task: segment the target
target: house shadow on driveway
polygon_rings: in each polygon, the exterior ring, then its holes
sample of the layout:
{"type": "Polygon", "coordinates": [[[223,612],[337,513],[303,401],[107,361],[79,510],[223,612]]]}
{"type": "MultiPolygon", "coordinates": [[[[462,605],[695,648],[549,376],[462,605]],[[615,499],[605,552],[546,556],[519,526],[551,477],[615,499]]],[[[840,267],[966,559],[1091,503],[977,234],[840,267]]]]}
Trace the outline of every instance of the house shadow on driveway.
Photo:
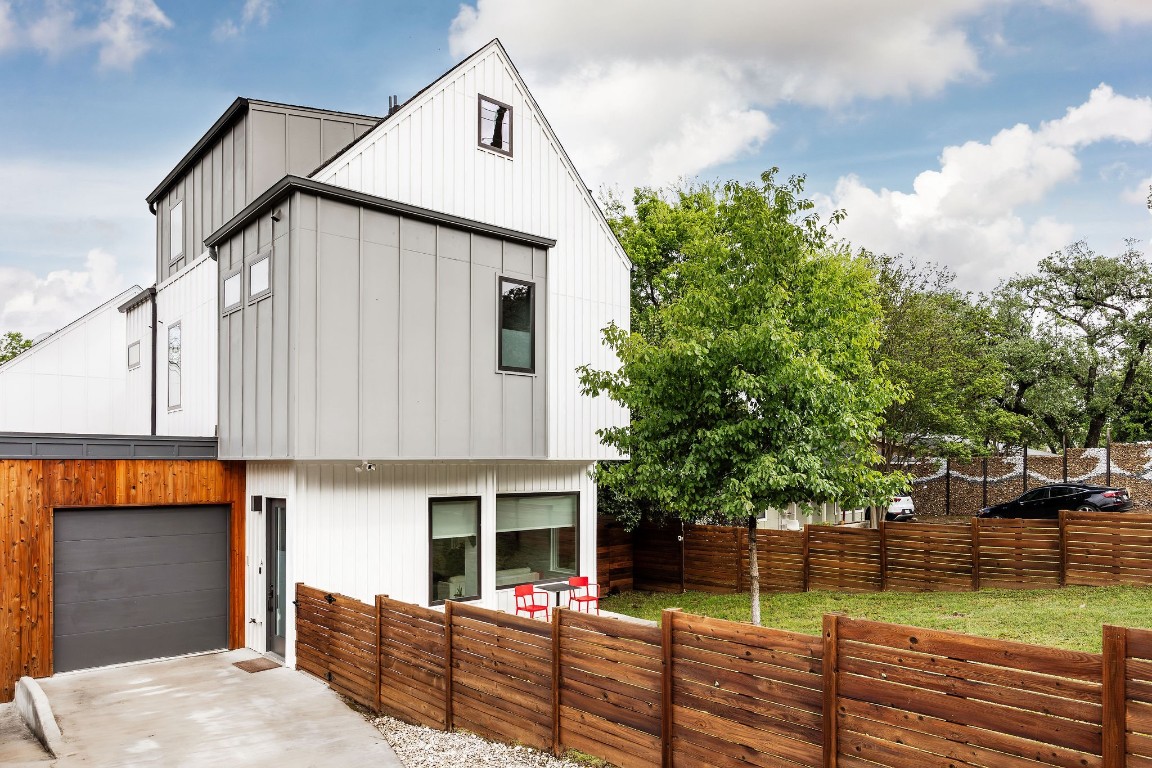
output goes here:
{"type": "Polygon", "coordinates": [[[55,764],[61,768],[76,766],[274,766],[278,768],[305,768],[311,766],[369,765],[390,768],[403,766],[379,732],[322,683],[297,671],[281,667],[251,674],[236,667],[235,662],[259,658],[253,651],[241,650],[63,674],[40,681],[64,736],[55,764]]]}

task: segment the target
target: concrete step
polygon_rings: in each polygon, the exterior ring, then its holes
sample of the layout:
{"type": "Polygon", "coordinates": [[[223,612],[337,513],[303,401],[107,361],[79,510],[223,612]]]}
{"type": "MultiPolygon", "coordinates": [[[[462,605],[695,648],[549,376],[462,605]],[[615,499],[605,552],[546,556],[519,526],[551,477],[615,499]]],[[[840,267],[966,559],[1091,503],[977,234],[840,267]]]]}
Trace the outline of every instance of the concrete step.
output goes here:
{"type": "Polygon", "coordinates": [[[0,704],[0,765],[10,768],[24,766],[49,764],[54,760],[27,727],[12,703],[0,704]]]}

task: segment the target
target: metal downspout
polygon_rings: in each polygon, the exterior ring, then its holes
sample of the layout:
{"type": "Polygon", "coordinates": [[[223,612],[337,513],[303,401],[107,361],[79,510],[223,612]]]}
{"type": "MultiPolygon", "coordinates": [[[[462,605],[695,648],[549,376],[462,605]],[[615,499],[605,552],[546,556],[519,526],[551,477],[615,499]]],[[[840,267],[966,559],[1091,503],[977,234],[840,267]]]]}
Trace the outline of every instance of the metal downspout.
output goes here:
{"type": "Polygon", "coordinates": [[[158,351],[157,347],[158,339],[157,294],[153,291],[150,298],[151,306],[151,332],[152,336],[151,371],[151,407],[150,416],[151,430],[150,434],[154,437],[157,433],[157,393],[158,351]]]}

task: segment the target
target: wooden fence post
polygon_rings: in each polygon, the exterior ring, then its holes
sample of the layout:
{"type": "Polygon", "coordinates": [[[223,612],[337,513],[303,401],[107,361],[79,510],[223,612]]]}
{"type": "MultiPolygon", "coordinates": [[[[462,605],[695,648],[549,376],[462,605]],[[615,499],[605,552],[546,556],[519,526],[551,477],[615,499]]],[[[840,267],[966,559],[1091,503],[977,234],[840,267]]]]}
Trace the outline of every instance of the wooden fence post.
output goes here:
{"type": "Polygon", "coordinates": [[[453,704],[452,699],[453,679],[452,628],[453,600],[446,600],[444,607],[445,651],[445,671],[444,675],[445,683],[445,731],[453,732],[453,704]]]}
{"type": "Polygon", "coordinates": [[[1127,754],[1126,743],[1126,683],[1127,629],[1120,627],[1105,625],[1103,629],[1103,673],[1102,706],[1103,768],[1124,768],[1127,754]]]}
{"type": "Polygon", "coordinates": [[[684,521],[680,520],[679,548],[680,558],[680,593],[683,594],[686,590],[686,577],[685,573],[686,561],[686,534],[684,521]]]}
{"type": "Polygon", "coordinates": [[[823,706],[822,710],[823,740],[823,768],[836,768],[838,763],[837,754],[838,750],[837,735],[838,673],[838,615],[826,614],[823,618],[823,651],[822,655],[823,673],[823,706]]]}
{"type": "Polygon", "coordinates": [[[802,592],[809,592],[809,558],[810,554],[809,549],[809,524],[805,524],[803,531],[803,560],[802,564],[803,574],[802,592]]]}
{"type": "Polygon", "coordinates": [[[1066,510],[1060,510],[1058,522],[1059,530],[1059,586],[1066,586],[1067,566],[1068,553],[1067,550],[1067,527],[1066,510]]]}
{"type": "Polygon", "coordinates": [[[680,609],[670,608],[663,610],[661,620],[662,642],[662,672],[661,681],[662,691],[661,730],[660,734],[662,753],[661,768],[670,768],[673,764],[672,735],[673,713],[673,626],[680,609]]]}
{"type": "Polygon", "coordinates": [[[972,591],[979,591],[981,587],[980,578],[980,532],[981,518],[977,517],[973,517],[970,522],[971,542],[972,591]]]}
{"type": "Polygon", "coordinates": [[[376,617],[376,633],[375,640],[376,644],[375,667],[375,684],[374,707],[375,712],[379,713],[381,710],[382,699],[381,688],[381,633],[382,625],[383,595],[377,595],[375,599],[376,617]]]}
{"type": "Polygon", "coordinates": [[[882,520],[879,523],[880,569],[880,591],[886,590],[887,572],[887,550],[886,521],[882,520]]]}
{"type": "Polygon", "coordinates": [[[560,756],[562,752],[560,724],[560,696],[561,674],[561,618],[563,609],[558,606],[553,609],[552,616],[552,732],[553,741],[552,751],[555,756],[560,756]]]}

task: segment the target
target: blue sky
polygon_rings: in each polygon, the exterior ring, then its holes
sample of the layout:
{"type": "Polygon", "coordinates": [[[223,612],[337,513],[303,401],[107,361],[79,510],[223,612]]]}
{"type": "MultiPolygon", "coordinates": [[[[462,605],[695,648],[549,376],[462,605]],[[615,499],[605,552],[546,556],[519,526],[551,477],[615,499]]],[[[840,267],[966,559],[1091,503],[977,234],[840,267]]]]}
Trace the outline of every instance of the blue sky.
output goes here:
{"type": "Polygon", "coordinates": [[[1128,237],[1152,241],[1152,217],[1146,203],[1152,169],[1152,1],[1140,0],[811,0],[807,2],[644,0],[475,0],[469,3],[112,0],[0,0],[0,297],[0,328],[34,334],[58,327],[134,283],[152,282],[153,223],[143,198],[237,95],[380,115],[392,93],[406,99],[487,40],[499,35],[589,185],[623,190],[685,177],[754,179],[766,167],[808,175],[808,191],[825,211],[843,207],[849,214],[839,233],[857,246],[944,263],[957,272],[961,287],[984,291],[1063,245],[1084,238],[1099,252],[1116,253],[1128,237]]]}

